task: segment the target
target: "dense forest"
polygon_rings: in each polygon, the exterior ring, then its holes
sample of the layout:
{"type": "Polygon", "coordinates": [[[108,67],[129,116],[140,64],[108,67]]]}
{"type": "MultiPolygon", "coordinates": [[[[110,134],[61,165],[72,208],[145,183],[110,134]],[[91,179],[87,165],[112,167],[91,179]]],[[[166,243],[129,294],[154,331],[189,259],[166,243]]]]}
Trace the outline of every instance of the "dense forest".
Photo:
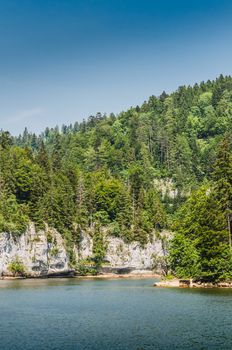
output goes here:
{"type": "Polygon", "coordinates": [[[43,228],[45,223],[57,229],[62,234],[70,248],[70,259],[72,260],[72,244],[78,244],[81,230],[89,230],[94,237],[96,259],[101,259],[104,255],[102,228],[106,229],[108,234],[120,237],[127,241],[139,241],[142,245],[165,229],[175,233],[170,243],[170,253],[167,263],[170,269],[179,277],[191,277],[215,280],[232,278],[232,256],[230,232],[230,214],[232,210],[232,156],[230,135],[232,131],[232,76],[221,76],[214,81],[208,81],[192,86],[182,86],[176,91],[170,94],[164,92],[158,97],[152,96],[143,104],[118,115],[111,114],[107,116],[99,113],[80,123],[47,129],[40,135],[32,134],[26,128],[22,136],[14,137],[2,130],[0,136],[0,231],[12,232],[17,235],[24,231],[30,221],[35,222],[38,228],[43,228]]]}

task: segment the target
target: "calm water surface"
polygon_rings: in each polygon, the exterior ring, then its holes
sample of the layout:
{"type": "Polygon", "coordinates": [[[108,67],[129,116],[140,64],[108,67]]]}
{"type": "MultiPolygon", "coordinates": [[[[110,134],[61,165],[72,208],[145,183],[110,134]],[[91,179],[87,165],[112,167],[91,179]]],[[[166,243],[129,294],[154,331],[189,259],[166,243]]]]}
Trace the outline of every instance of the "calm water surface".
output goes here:
{"type": "Polygon", "coordinates": [[[188,349],[232,349],[232,290],[203,290],[169,289],[162,289],[151,287],[155,280],[89,280],[67,279],[45,280],[0,281],[0,350],[52,349],[103,350],[109,350],[188,349]]]}

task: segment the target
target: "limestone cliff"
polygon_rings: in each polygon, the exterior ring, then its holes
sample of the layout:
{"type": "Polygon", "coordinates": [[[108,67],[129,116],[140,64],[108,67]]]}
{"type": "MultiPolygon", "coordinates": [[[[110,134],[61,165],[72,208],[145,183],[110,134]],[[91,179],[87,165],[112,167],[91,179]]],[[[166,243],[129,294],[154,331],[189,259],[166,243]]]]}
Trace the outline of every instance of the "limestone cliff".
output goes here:
{"type": "Polygon", "coordinates": [[[65,274],[70,271],[69,264],[68,254],[67,254],[63,240],[60,234],[55,230],[49,230],[48,228],[44,231],[36,231],[34,225],[30,224],[27,231],[23,234],[17,237],[7,233],[0,233],[0,275],[11,275],[10,265],[16,261],[21,263],[25,268],[25,272],[27,275],[36,277],[43,276],[47,276],[57,274],[65,274]]]}
{"type": "MultiPolygon", "coordinates": [[[[8,233],[0,233],[0,275],[12,275],[11,265],[15,262],[19,262],[25,267],[25,273],[29,276],[35,277],[55,275],[62,275],[69,274],[71,271],[69,259],[64,240],[56,230],[47,228],[43,231],[36,231],[34,225],[30,224],[27,231],[23,234],[17,237],[8,233]]],[[[161,239],[155,239],[143,247],[138,242],[126,243],[121,239],[115,237],[107,236],[106,243],[105,268],[112,269],[146,270],[153,269],[154,257],[162,257],[165,253],[161,239]]],[[[82,232],[79,246],[74,248],[77,261],[89,258],[93,255],[93,240],[89,234],[82,232]]]]}
{"type": "MultiPolygon", "coordinates": [[[[109,236],[106,239],[106,247],[105,263],[104,265],[115,269],[126,268],[133,270],[145,270],[153,268],[155,258],[164,256],[165,250],[161,239],[154,238],[153,241],[143,246],[138,242],[126,243],[120,238],[109,236]]],[[[93,243],[91,238],[88,234],[82,233],[79,252],[79,259],[85,259],[92,256],[93,243]]]]}

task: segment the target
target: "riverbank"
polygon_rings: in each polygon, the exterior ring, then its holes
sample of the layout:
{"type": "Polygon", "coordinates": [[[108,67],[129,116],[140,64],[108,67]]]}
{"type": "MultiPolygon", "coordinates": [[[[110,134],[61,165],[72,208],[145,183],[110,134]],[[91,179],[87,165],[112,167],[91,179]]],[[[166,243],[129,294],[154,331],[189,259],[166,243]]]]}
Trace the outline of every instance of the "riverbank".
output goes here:
{"type": "Polygon", "coordinates": [[[11,280],[29,280],[54,279],[58,278],[71,279],[90,280],[99,279],[110,280],[129,279],[133,280],[133,279],[137,280],[142,279],[157,279],[160,281],[155,282],[153,286],[159,288],[228,288],[226,289],[232,288],[232,282],[218,282],[213,283],[188,280],[179,279],[163,280],[161,275],[150,271],[131,271],[133,272],[120,274],[116,273],[100,273],[96,275],[77,275],[73,274],[69,275],[65,274],[66,275],[55,275],[57,274],[46,276],[4,276],[0,278],[0,282],[6,280],[6,281],[11,280]]]}
{"type": "Polygon", "coordinates": [[[162,277],[158,274],[152,273],[132,273],[122,274],[109,273],[105,274],[92,275],[82,276],[76,276],[83,279],[145,279],[150,278],[159,279],[162,277]]]}
{"type": "Polygon", "coordinates": [[[155,287],[168,288],[232,288],[232,281],[230,282],[209,282],[193,281],[190,279],[182,280],[184,279],[173,279],[171,280],[162,280],[158,282],[155,282],[154,285],[155,287]]]}
{"type": "Polygon", "coordinates": [[[56,274],[44,276],[12,276],[8,275],[4,276],[1,277],[0,280],[11,280],[32,279],[42,279],[63,278],[68,278],[89,279],[140,279],[145,279],[149,278],[160,279],[161,275],[154,273],[151,271],[133,271],[129,273],[118,274],[120,273],[100,273],[96,275],[88,275],[68,274],[61,275],[56,274]]]}

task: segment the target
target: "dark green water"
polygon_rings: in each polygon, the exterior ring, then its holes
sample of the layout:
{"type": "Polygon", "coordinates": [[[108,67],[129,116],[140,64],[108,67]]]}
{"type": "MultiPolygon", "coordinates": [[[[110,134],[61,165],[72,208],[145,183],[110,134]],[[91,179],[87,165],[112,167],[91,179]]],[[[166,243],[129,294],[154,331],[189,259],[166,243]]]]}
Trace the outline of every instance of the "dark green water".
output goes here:
{"type": "Polygon", "coordinates": [[[52,349],[103,350],[116,350],[181,349],[232,349],[232,290],[215,290],[160,289],[152,287],[154,280],[89,280],[67,279],[45,280],[0,281],[0,350],[52,349]]]}

